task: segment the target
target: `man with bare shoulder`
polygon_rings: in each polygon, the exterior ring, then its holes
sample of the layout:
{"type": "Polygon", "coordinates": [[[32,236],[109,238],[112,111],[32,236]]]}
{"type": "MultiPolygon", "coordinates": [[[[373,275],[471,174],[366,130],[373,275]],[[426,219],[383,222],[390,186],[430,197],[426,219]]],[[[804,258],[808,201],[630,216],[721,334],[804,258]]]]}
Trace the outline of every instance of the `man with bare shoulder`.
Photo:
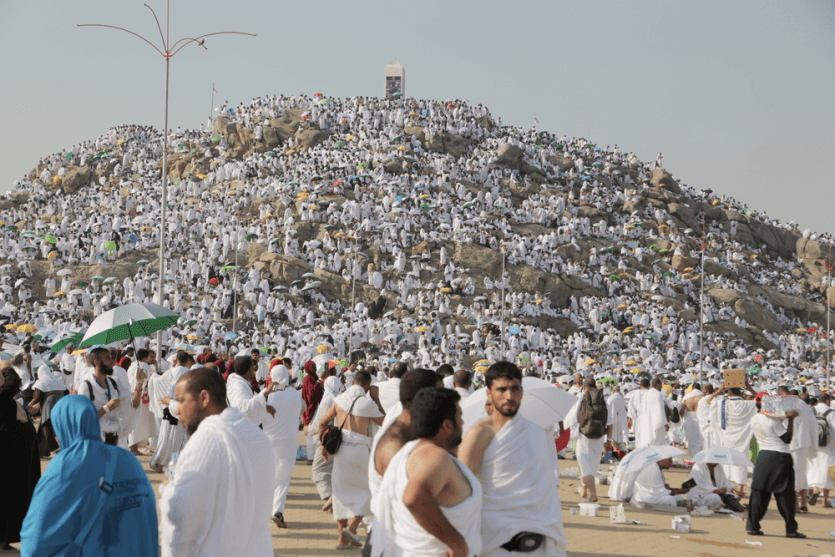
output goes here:
{"type": "Polygon", "coordinates": [[[401,557],[473,557],[481,552],[481,519],[482,491],[478,480],[472,472],[450,453],[461,443],[463,422],[459,393],[449,389],[430,387],[418,392],[411,404],[411,430],[418,438],[406,443],[391,460],[386,470],[372,509],[376,519],[374,529],[379,530],[383,554],[401,557]]]}
{"type": "Polygon", "coordinates": [[[459,451],[461,461],[480,479],[483,491],[483,501],[481,517],[482,545],[481,557],[513,557],[513,553],[525,553],[531,557],[561,557],[566,555],[566,538],[563,528],[558,490],[557,457],[553,439],[549,439],[543,428],[518,413],[523,395],[521,370],[512,363],[500,360],[489,367],[485,375],[487,402],[492,408],[487,418],[468,430],[459,451]]]}
{"type": "Polygon", "coordinates": [[[690,391],[682,398],[680,414],[684,422],[685,441],[687,446],[688,454],[692,456],[696,455],[705,447],[703,441],[701,433],[699,419],[697,413],[699,402],[706,394],[702,392],[700,384],[694,383],[690,391]]]}

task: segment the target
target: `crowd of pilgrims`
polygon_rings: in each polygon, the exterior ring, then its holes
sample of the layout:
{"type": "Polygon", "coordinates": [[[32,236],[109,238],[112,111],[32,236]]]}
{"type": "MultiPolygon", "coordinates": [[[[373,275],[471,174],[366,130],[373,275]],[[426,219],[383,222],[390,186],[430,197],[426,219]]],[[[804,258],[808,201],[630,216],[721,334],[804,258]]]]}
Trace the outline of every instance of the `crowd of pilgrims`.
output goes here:
{"type": "MultiPolygon", "coordinates": [[[[301,109],[300,129],[315,126],[331,135],[310,149],[296,151],[293,136],[276,151],[252,153],[242,161],[227,157],[228,140],[208,127],[170,131],[170,147],[207,163],[206,174],[183,176],[168,187],[164,305],[183,315],[183,325],[165,334],[165,345],[192,338],[216,348],[229,343],[233,311],[240,345],[266,346],[302,361],[325,338],[339,355],[368,341],[380,358],[411,355],[423,366],[499,359],[500,355],[555,374],[579,367],[598,346],[617,353],[613,365],[635,358],[649,371],[675,371],[689,367],[688,357],[700,348],[698,319],[682,320],[670,299],[703,316],[705,323],[728,321],[745,329],[748,325],[729,303],[699,296],[698,272],[667,272],[671,256],[698,255],[686,238],[710,234],[706,257],[732,272],[705,276],[705,287],[747,291],[748,283],[821,302],[822,294],[803,291],[791,272],[803,262],[766,255],[765,246],[735,236],[737,222],[706,221],[704,231],[681,230],[681,223],[651,203],[630,215],[615,205],[640,198],[661,158],[648,164],[615,148],[595,146],[586,140],[503,126],[484,107],[464,102],[310,96],[264,96],[236,107],[221,106],[223,117],[252,129],[259,140],[272,119],[301,109]],[[314,278],[285,282],[254,261],[235,269],[236,255],[263,251],[304,260],[312,274],[317,268],[359,285],[353,313],[349,297],[315,286],[314,278]],[[510,269],[523,266],[577,279],[590,288],[575,292],[563,307],[553,307],[549,293],[524,291],[511,278],[510,269]],[[459,242],[477,243],[504,252],[508,271],[484,277],[470,273],[469,262],[453,257],[459,242]],[[421,126],[427,138],[437,133],[457,134],[474,142],[460,159],[433,151],[404,128],[421,126]],[[496,165],[498,148],[508,143],[523,149],[525,163],[541,170],[542,181],[496,165]],[[611,224],[579,216],[578,207],[589,204],[612,215],[611,224]],[[506,320],[518,324],[501,332],[485,325],[500,325],[503,294],[506,320]],[[548,325],[550,318],[565,318],[573,325],[567,330],[548,325]],[[301,224],[312,223],[316,233],[297,240],[301,224]],[[405,172],[391,175],[384,163],[402,162],[405,172]],[[520,202],[513,192],[520,185],[533,192],[520,202]],[[572,162],[570,168],[550,166],[558,157],[572,162]],[[545,229],[520,229],[525,224],[543,224],[545,229]],[[378,253],[376,268],[366,255],[378,253]]],[[[31,322],[50,337],[86,324],[80,321],[127,302],[159,302],[157,264],[148,264],[159,249],[161,133],[147,126],[118,126],[102,136],[42,159],[40,175],[15,183],[16,192],[30,192],[26,203],[0,211],[0,257],[8,258],[0,285],[1,313],[11,323],[31,322]],[[92,166],[103,176],[69,194],[55,187],[68,168],[92,166]],[[122,261],[139,264],[121,280],[108,277],[108,265],[122,261]],[[95,265],[100,275],[82,280],[77,271],[95,265]],[[39,285],[30,281],[38,269],[39,285]]],[[[783,331],[763,331],[772,357],[797,366],[820,354],[826,340],[807,331],[816,327],[758,297],[782,325],[783,331]]],[[[681,195],[737,211],[769,225],[795,230],[733,199],[681,185],[681,195]]],[[[710,366],[748,351],[727,334],[705,332],[704,345],[710,366]]],[[[806,238],[831,241],[806,230],[806,238]]]]}

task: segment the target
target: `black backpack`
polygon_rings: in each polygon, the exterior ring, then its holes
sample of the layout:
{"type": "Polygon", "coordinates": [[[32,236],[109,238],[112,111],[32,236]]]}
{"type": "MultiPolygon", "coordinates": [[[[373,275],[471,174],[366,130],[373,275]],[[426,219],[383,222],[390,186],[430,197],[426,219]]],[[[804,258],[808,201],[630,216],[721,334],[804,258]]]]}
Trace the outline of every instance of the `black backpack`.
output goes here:
{"type": "Polygon", "coordinates": [[[608,410],[602,391],[599,389],[591,389],[583,395],[578,412],[578,419],[581,433],[589,439],[598,439],[606,435],[607,428],[608,410]]]}
{"type": "Polygon", "coordinates": [[[824,447],[828,445],[830,435],[829,424],[826,418],[833,410],[829,409],[821,415],[817,415],[816,417],[818,432],[818,447],[824,447]]]}
{"type": "MultiPolygon", "coordinates": [[[[94,392],[91,384],[89,380],[85,380],[84,382],[87,386],[89,391],[89,397],[91,401],[95,400],[94,396],[94,392]]],[[[107,379],[110,383],[112,387],[116,392],[118,398],[118,389],[117,385],[115,381],[112,377],[107,377],[107,379]]]]}

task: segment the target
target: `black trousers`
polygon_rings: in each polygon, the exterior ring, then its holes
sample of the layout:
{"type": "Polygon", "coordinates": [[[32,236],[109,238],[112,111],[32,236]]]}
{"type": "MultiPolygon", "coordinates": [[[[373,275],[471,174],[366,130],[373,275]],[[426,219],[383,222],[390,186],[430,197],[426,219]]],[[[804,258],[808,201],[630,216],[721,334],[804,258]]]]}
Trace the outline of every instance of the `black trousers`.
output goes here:
{"type": "MultiPolygon", "coordinates": [[[[746,525],[746,530],[750,532],[760,530],[760,522],[766,513],[771,499],[772,493],[767,491],[752,490],[750,496],[748,512],[748,519],[746,525]]],[[[798,525],[795,519],[795,510],[796,494],[795,490],[788,490],[783,492],[774,494],[778,510],[785,522],[786,528],[786,534],[793,534],[797,532],[798,525]]]]}

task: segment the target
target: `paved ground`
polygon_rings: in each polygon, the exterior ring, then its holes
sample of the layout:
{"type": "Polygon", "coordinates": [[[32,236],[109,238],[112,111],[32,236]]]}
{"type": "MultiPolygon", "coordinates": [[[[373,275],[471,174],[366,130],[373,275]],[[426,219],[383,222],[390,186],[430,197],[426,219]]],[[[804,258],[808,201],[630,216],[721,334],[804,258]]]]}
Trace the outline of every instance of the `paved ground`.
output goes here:
{"type": "MultiPolygon", "coordinates": [[[[743,522],[733,520],[726,515],[715,515],[711,517],[692,517],[692,530],[687,534],[674,532],[671,527],[672,514],[634,509],[625,504],[627,520],[636,520],[642,524],[610,524],[608,508],[616,504],[601,496],[600,517],[586,517],[571,513],[571,509],[578,509],[581,500],[577,490],[579,480],[563,476],[561,480],[560,495],[570,557],[585,557],[604,555],[653,556],[735,557],[743,554],[761,557],[835,554],[835,538],[828,535],[835,530],[835,509],[824,509],[820,506],[810,507],[811,513],[797,516],[801,531],[810,537],[805,540],[792,540],[784,538],[783,522],[773,501],[763,525],[766,536],[754,537],[746,535],[743,522]],[[763,545],[750,545],[747,541],[759,542],[763,545]]],[[[336,527],[331,515],[321,511],[322,502],[310,477],[310,465],[299,462],[294,471],[285,514],[290,529],[281,531],[270,522],[276,556],[332,556],[359,555],[359,551],[338,551],[336,527]]],[[[665,472],[669,485],[679,485],[687,478],[687,470],[675,469],[665,472]]],[[[156,490],[163,475],[149,472],[149,477],[156,490]]],[[[561,470],[578,466],[574,460],[560,461],[561,470]]],[[[144,469],[148,469],[149,457],[141,457],[144,469]]],[[[599,492],[605,495],[608,489],[604,486],[599,492]]],[[[41,463],[46,468],[48,459],[41,463]]],[[[525,465],[520,457],[520,466],[525,465]]]]}

